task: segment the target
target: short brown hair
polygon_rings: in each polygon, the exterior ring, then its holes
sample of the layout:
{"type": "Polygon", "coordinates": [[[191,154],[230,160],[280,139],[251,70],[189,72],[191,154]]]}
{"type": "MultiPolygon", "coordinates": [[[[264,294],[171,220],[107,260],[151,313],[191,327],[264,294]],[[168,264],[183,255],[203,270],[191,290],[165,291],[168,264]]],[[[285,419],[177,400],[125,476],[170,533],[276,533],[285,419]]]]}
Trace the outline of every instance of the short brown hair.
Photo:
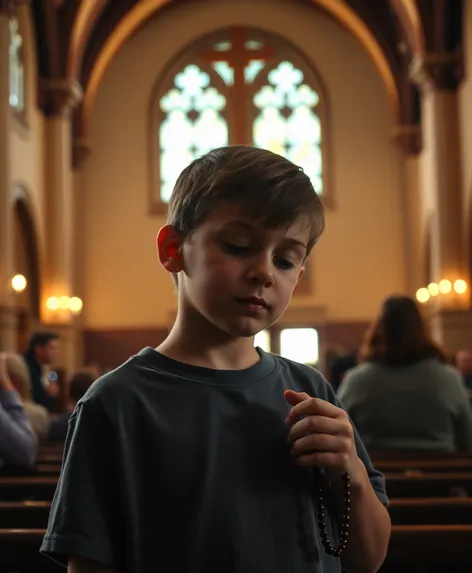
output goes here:
{"type": "Polygon", "coordinates": [[[215,149],[195,160],[180,174],[170,199],[168,208],[167,223],[173,226],[182,237],[186,238],[193,233],[211,212],[225,202],[240,203],[248,215],[270,228],[287,227],[302,216],[307,217],[310,233],[307,249],[307,256],[324,230],[324,210],[320,199],[316,193],[309,178],[300,167],[283,157],[267,150],[246,146],[229,146],[215,149]]]}
{"type": "Polygon", "coordinates": [[[360,360],[381,363],[391,366],[405,366],[429,358],[436,358],[445,363],[445,356],[438,346],[434,344],[430,338],[418,307],[414,300],[406,296],[391,296],[384,301],[378,318],[367,332],[365,341],[360,353],[360,360]]]}

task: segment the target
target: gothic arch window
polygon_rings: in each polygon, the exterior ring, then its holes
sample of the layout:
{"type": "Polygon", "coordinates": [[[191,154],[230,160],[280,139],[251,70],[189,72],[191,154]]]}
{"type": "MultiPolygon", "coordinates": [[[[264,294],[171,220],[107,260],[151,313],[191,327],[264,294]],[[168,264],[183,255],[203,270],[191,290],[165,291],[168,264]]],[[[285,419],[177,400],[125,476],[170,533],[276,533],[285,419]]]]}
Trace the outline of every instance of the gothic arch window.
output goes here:
{"type": "Polygon", "coordinates": [[[209,35],[188,46],[177,58],[157,82],[151,100],[150,143],[151,186],[151,212],[164,213],[178,173],[189,163],[212,148],[230,144],[250,144],[280,153],[302,167],[311,179],[316,191],[326,199],[330,194],[327,161],[327,138],[329,133],[326,96],[318,75],[306,58],[285,40],[255,29],[236,27],[209,35]]]}
{"type": "Polygon", "coordinates": [[[9,83],[10,87],[9,96],[10,107],[19,115],[23,115],[25,111],[25,77],[24,54],[23,38],[21,32],[21,28],[19,20],[16,16],[10,19],[9,67],[9,83]]]}

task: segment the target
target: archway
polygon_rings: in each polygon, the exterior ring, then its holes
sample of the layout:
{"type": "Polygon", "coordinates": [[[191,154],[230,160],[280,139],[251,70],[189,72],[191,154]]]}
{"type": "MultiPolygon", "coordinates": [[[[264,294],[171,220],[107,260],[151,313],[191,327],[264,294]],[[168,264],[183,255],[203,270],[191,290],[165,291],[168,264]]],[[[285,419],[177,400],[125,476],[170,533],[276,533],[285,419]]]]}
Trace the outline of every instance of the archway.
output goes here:
{"type": "Polygon", "coordinates": [[[15,294],[16,299],[17,329],[17,350],[22,353],[26,348],[29,336],[31,331],[40,319],[40,268],[36,232],[30,208],[28,195],[25,189],[20,186],[15,189],[14,195],[13,210],[14,227],[13,232],[14,267],[14,273],[22,275],[27,279],[27,287],[22,291],[15,294]]]}

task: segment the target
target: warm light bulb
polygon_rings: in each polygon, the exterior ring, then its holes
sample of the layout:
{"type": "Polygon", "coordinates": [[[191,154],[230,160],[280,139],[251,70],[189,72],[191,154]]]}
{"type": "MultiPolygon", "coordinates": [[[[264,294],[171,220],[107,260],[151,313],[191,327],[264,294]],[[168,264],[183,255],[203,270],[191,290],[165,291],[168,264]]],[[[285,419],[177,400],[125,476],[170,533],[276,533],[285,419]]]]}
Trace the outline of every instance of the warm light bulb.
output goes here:
{"type": "Polygon", "coordinates": [[[68,296],[61,296],[59,299],[59,308],[63,310],[69,309],[69,300],[70,300],[68,296]]]}
{"type": "Polygon", "coordinates": [[[16,274],[12,279],[11,283],[13,288],[15,292],[19,293],[24,291],[27,285],[27,281],[25,277],[20,274],[16,274]]]}
{"type": "Polygon", "coordinates": [[[48,309],[53,311],[58,309],[60,305],[60,302],[58,297],[52,296],[54,297],[49,297],[46,304],[48,309]]]}
{"type": "Polygon", "coordinates": [[[419,302],[421,303],[425,303],[429,300],[430,296],[429,290],[423,287],[419,289],[418,289],[416,293],[416,297],[419,302]]]}
{"type": "Polygon", "coordinates": [[[72,297],[69,302],[69,306],[70,310],[73,314],[78,314],[81,312],[83,305],[82,300],[78,297],[72,297]]]}
{"type": "Polygon", "coordinates": [[[428,285],[428,290],[430,295],[433,296],[437,296],[439,293],[439,288],[438,284],[433,282],[428,285]]]}
{"type": "Polygon", "coordinates": [[[467,282],[461,279],[457,279],[454,283],[453,287],[455,292],[459,294],[464,294],[467,290],[467,282]]]}
{"type": "Polygon", "coordinates": [[[450,293],[452,289],[452,285],[450,281],[446,279],[444,279],[440,281],[439,285],[439,289],[442,294],[448,294],[450,293]]]}

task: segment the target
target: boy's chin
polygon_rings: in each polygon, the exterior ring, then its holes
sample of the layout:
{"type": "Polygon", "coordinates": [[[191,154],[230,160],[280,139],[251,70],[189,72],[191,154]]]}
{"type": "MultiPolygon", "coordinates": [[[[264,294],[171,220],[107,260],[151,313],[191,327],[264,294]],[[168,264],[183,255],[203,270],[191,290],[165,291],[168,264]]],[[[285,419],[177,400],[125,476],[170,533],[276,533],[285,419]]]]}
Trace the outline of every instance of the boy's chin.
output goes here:
{"type": "Polygon", "coordinates": [[[227,330],[228,333],[236,338],[251,338],[253,337],[270,326],[269,324],[261,323],[254,321],[244,321],[244,323],[234,324],[230,326],[227,330]]]}

